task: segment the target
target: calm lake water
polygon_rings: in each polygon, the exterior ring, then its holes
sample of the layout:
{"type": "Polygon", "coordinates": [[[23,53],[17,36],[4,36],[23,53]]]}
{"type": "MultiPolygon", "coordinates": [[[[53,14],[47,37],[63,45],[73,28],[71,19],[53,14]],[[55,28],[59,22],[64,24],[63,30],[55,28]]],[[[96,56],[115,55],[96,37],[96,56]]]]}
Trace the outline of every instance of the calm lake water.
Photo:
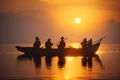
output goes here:
{"type": "Polygon", "coordinates": [[[65,65],[61,66],[57,64],[58,60],[58,58],[56,57],[52,58],[52,62],[51,65],[47,65],[45,62],[45,57],[42,57],[41,60],[41,65],[37,64],[36,66],[36,62],[32,59],[26,59],[18,60],[17,57],[18,55],[23,54],[15,49],[15,45],[26,46],[32,46],[29,44],[0,44],[0,80],[37,80],[111,80],[120,79],[120,44],[102,44],[97,52],[97,53],[99,56],[99,61],[95,58],[91,59],[93,60],[92,63],[93,63],[92,68],[90,68],[86,65],[87,66],[83,66],[81,61],[82,59],[82,57],[65,57],[66,62],[65,65]],[[101,63],[100,61],[101,59],[101,63]]]}

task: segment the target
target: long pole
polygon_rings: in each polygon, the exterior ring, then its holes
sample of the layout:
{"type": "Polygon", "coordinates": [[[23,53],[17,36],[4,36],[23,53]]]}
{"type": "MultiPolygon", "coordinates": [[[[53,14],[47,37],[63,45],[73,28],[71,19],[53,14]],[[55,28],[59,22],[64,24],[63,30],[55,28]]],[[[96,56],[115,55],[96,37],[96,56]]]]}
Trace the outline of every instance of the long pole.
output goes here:
{"type": "Polygon", "coordinates": [[[99,41],[101,42],[105,37],[106,39],[106,36],[104,36],[98,40],[92,43],[95,43],[99,41]]]}

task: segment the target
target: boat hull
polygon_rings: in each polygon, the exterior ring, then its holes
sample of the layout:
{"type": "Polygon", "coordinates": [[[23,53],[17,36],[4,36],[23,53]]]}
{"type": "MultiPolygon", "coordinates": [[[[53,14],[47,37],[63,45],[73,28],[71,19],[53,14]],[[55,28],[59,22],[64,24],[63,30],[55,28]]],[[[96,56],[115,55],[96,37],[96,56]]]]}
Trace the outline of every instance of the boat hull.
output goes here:
{"type": "MultiPolygon", "coordinates": [[[[28,57],[43,56],[53,56],[51,57],[56,56],[62,56],[60,55],[67,56],[83,56],[84,54],[81,48],[75,49],[77,48],[65,48],[64,50],[54,49],[47,50],[43,48],[38,48],[28,47],[24,47],[16,46],[17,50],[22,52],[25,54],[17,56],[20,57],[28,57]]],[[[98,49],[100,45],[100,41],[99,43],[94,44],[91,51],[92,55],[92,56],[96,56],[96,54],[95,54],[98,49]]]]}

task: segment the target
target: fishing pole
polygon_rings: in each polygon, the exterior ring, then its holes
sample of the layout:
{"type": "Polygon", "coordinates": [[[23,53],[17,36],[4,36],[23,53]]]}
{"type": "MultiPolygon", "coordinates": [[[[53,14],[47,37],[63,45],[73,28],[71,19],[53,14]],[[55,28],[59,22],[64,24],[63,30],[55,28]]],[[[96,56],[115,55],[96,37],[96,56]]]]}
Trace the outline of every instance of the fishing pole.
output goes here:
{"type": "Polygon", "coordinates": [[[92,43],[100,42],[99,41],[101,42],[105,37],[106,39],[106,36],[105,36],[104,36],[98,40],[92,43]]]}

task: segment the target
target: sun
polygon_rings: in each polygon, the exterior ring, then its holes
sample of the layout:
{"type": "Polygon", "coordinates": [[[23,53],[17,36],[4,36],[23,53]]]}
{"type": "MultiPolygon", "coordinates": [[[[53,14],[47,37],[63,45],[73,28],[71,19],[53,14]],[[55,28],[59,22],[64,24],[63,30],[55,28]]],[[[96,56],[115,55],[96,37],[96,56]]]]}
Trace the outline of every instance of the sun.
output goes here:
{"type": "Polygon", "coordinates": [[[81,19],[78,17],[77,18],[76,17],[74,21],[76,24],[80,24],[81,23],[81,19]]]}

